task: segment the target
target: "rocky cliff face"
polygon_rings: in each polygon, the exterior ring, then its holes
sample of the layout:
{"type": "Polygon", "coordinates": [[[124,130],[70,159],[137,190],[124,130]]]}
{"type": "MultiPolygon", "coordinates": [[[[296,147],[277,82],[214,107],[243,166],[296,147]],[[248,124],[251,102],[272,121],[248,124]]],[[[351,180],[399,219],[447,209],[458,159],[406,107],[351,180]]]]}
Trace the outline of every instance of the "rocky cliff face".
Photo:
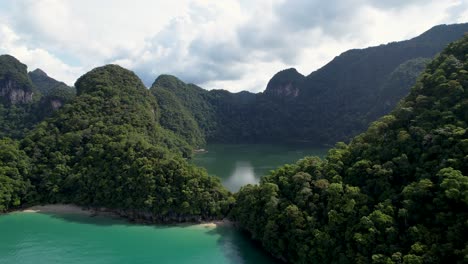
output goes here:
{"type": "Polygon", "coordinates": [[[14,81],[8,79],[6,80],[0,81],[0,96],[4,98],[7,101],[12,104],[24,103],[28,103],[32,102],[33,98],[33,91],[31,90],[25,89],[20,85],[14,81]]]}
{"type": "Polygon", "coordinates": [[[301,74],[295,69],[291,67],[291,69],[284,70],[276,74],[269,82],[265,91],[265,94],[279,97],[283,97],[294,98],[298,96],[300,92],[298,87],[299,83],[303,81],[305,77],[301,74]]]}
{"type": "Polygon", "coordinates": [[[12,56],[8,55],[0,55],[0,100],[7,103],[14,104],[21,104],[28,103],[32,102],[33,98],[34,87],[27,73],[27,66],[16,59],[12,56]]]}

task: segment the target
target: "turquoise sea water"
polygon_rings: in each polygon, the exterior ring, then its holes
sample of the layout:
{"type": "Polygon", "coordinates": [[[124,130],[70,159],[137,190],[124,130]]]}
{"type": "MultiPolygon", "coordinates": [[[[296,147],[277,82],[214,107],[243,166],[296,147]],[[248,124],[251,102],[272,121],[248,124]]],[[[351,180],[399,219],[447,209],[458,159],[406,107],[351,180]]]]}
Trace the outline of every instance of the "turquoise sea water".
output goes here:
{"type": "Polygon", "coordinates": [[[220,263],[271,263],[275,261],[270,258],[256,245],[251,242],[244,234],[232,227],[173,226],[167,227],[130,224],[122,220],[100,217],[92,217],[81,215],[60,215],[37,213],[13,213],[0,216],[0,264],[26,263],[37,264],[65,263],[70,264],[78,264],[111,263],[115,264],[166,263],[220,263]]]}
{"type": "MultiPolygon", "coordinates": [[[[251,264],[276,263],[260,247],[249,239],[248,235],[232,227],[212,227],[208,228],[200,226],[156,226],[131,224],[123,220],[100,217],[93,217],[78,215],[31,213],[12,213],[0,216],[0,264],[49,264],[53,263],[66,264],[92,264],[96,263],[129,264],[157,263],[164,264],[192,263],[215,264],[231,263],[236,264],[251,264]]],[[[286,163],[291,163],[308,155],[324,156],[326,149],[296,146],[248,145],[207,145],[207,153],[197,154],[193,161],[197,165],[205,167],[209,173],[222,178],[223,184],[231,190],[236,191],[244,184],[258,182],[261,176],[286,163]]]]}

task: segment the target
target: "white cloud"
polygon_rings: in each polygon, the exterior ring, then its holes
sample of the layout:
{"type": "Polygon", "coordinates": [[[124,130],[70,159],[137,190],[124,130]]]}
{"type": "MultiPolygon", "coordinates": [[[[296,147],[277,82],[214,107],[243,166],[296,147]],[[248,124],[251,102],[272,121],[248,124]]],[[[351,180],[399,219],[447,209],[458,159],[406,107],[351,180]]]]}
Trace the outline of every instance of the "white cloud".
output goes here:
{"type": "Polygon", "coordinates": [[[28,66],[28,70],[31,71],[37,68],[47,69],[48,74],[54,78],[61,80],[70,84],[73,84],[77,76],[83,72],[82,67],[73,67],[64,63],[58,58],[41,48],[31,48],[25,45],[20,37],[15,34],[11,29],[4,25],[0,25],[0,54],[11,54],[28,66]]]}
{"type": "Polygon", "coordinates": [[[77,77],[94,67],[109,63],[118,63],[135,71],[148,85],[161,73],[174,74],[185,81],[192,82],[210,89],[216,88],[237,91],[243,90],[260,91],[264,89],[269,79],[279,70],[295,66],[302,74],[307,74],[323,65],[341,52],[351,48],[359,48],[414,37],[436,24],[468,21],[468,0],[427,1],[420,0],[390,1],[354,0],[320,1],[316,0],[262,0],[256,1],[238,0],[182,0],[178,1],[162,0],[136,0],[131,2],[123,0],[17,0],[3,2],[0,12],[0,51],[17,57],[32,68],[40,67],[57,79],[73,84],[77,77]]]}

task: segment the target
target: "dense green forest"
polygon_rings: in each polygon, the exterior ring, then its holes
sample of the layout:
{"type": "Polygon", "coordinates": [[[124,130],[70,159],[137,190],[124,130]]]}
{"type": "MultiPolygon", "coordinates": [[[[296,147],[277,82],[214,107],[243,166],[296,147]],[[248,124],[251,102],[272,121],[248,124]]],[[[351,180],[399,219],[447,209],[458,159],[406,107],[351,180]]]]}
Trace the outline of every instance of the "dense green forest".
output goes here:
{"type": "Polygon", "coordinates": [[[219,179],[207,175],[206,171],[189,164],[184,158],[191,155],[192,148],[183,138],[160,126],[159,122],[161,111],[155,99],[134,73],[113,64],[92,70],[76,81],[77,97],[70,103],[65,105],[52,116],[39,124],[18,144],[7,139],[3,142],[10,150],[6,154],[2,149],[1,154],[5,156],[4,169],[12,172],[3,176],[7,188],[5,193],[0,193],[0,201],[4,200],[3,210],[20,205],[22,200],[25,204],[39,203],[73,203],[86,206],[110,208],[130,217],[142,218],[148,221],[161,222],[196,221],[207,219],[221,218],[226,215],[233,201],[232,195],[222,186],[219,179]],[[23,160],[19,155],[30,157],[23,160]]]}
{"type": "MultiPolygon", "coordinates": [[[[161,87],[155,83],[150,90],[155,97],[161,110],[161,115],[160,120],[161,126],[181,136],[191,145],[195,147],[199,147],[205,145],[205,136],[192,115],[184,106],[180,100],[181,99],[172,93],[161,87]]],[[[158,79],[162,80],[163,76],[158,79]]],[[[170,87],[168,84],[165,85],[170,87]]]]}
{"type": "Polygon", "coordinates": [[[0,55],[0,125],[0,137],[22,138],[25,134],[39,122],[50,115],[64,104],[72,100],[76,93],[74,89],[48,76],[42,71],[38,69],[28,74],[26,66],[12,56],[8,55],[0,55]]]}
{"type": "Polygon", "coordinates": [[[106,207],[127,217],[161,223],[219,219],[228,216],[276,257],[290,263],[461,263],[467,261],[468,207],[468,36],[451,44],[431,61],[427,60],[467,27],[467,24],[436,27],[415,39],[344,53],[324,67],[306,77],[291,68],[275,75],[264,93],[256,94],[244,92],[234,94],[223,90],[207,91],[168,75],[158,77],[149,91],[134,73],[114,64],[94,69],[79,78],[74,89],[52,79],[39,69],[28,74],[26,66],[7,54],[0,57],[0,212],[38,203],[71,203],[91,207],[106,207]],[[316,157],[307,157],[291,165],[286,165],[263,177],[259,185],[246,185],[234,196],[222,186],[219,179],[207,175],[206,171],[189,163],[193,150],[208,141],[239,142],[324,141],[347,138],[377,116],[388,113],[347,144],[339,142],[323,160],[316,157]],[[411,91],[406,88],[417,80],[411,91]]]}
{"type": "MultiPolygon", "coordinates": [[[[304,142],[313,145],[332,145],[338,141],[347,141],[353,136],[363,131],[369,123],[392,110],[398,101],[406,95],[429,60],[449,43],[461,37],[468,29],[468,24],[439,25],[413,39],[359,50],[350,50],[340,55],[323,67],[307,76],[302,75],[294,69],[289,69],[279,72],[271,79],[263,93],[254,94],[247,92],[233,93],[223,90],[205,90],[193,84],[187,84],[171,75],[160,75],[151,86],[152,95],[156,97],[161,109],[161,125],[174,133],[182,135],[187,142],[196,149],[206,142],[241,143],[279,143],[304,142]]],[[[0,59],[0,87],[6,87],[6,80],[12,79],[19,86],[12,90],[27,91],[23,93],[14,92],[13,98],[9,89],[0,90],[0,119],[4,124],[0,129],[0,135],[15,138],[21,138],[36,124],[73,99],[76,92],[73,88],[51,78],[39,68],[28,74],[25,66],[11,56],[3,55],[0,59]]]]}
{"type": "Polygon", "coordinates": [[[75,88],[70,87],[64,83],[56,80],[48,76],[45,72],[40,69],[37,69],[28,73],[28,75],[33,83],[42,96],[49,96],[55,98],[60,99],[65,102],[72,100],[76,94],[75,88]]]}
{"type": "Polygon", "coordinates": [[[189,113],[193,115],[208,142],[240,143],[275,143],[306,142],[313,145],[326,144],[332,145],[338,141],[348,141],[351,137],[363,132],[368,125],[379,117],[390,112],[403,97],[407,94],[428,61],[444,48],[447,44],[460,38],[468,31],[468,24],[457,24],[436,26],[419,36],[409,40],[362,49],[349,50],[338,56],[325,66],[307,76],[303,76],[294,69],[289,69],[279,72],[271,79],[263,93],[254,94],[248,92],[232,93],[222,90],[207,91],[192,84],[186,84],[174,77],[165,75],[159,77],[153,85],[177,97],[189,113]]]}
{"type": "Polygon", "coordinates": [[[277,257],[292,263],[462,263],[467,261],[468,251],[468,124],[468,35],[461,40],[451,44],[427,66],[408,96],[390,113],[372,124],[366,132],[354,138],[349,145],[338,143],[328,154],[324,160],[314,157],[305,158],[292,165],[285,165],[261,179],[261,184],[244,186],[236,196],[237,202],[231,216],[270,252],[277,257]]]}

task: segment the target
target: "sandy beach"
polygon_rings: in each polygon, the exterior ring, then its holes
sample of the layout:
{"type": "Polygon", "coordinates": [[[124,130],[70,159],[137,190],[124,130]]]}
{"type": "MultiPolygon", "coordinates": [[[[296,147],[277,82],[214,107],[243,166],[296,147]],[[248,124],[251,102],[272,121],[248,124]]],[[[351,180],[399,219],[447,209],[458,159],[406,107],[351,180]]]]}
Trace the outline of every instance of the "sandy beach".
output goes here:
{"type": "Polygon", "coordinates": [[[223,226],[231,226],[234,224],[231,221],[227,220],[217,220],[219,221],[205,222],[198,224],[194,224],[201,227],[209,228],[213,228],[223,226]]]}
{"type": "Polygon", "coordinates": [[[45,205],[39,205],[33,206],[22,210],[18,210],[21,212],[30,213],[59,213],[74,214],[93,215],[96,213],[93,211],[84,209],[84,208],[75,205],[69,204],[49,204],[45,205]]]}
{"type": "MultiPolygon", "coordinates": [[[[39,213],[76,214],[91,216],[95,216],[97,215],[101,216],[114,217],[119,218],[128,219],[117,214],[109,211],[102,207],[101,210],[89,209],[81,207],[76,205],[70,204],[47,204],[45,205],[38,205],[23,209],[16,212],[33,213],[39,213]]],[[[180,223],[180,225],[193,225],[206,228],[214,228],[220,226],[231,226],[232,222],[228,220],[219,220],[215,221],[206,222],[198,223],[180,223]]]]}

